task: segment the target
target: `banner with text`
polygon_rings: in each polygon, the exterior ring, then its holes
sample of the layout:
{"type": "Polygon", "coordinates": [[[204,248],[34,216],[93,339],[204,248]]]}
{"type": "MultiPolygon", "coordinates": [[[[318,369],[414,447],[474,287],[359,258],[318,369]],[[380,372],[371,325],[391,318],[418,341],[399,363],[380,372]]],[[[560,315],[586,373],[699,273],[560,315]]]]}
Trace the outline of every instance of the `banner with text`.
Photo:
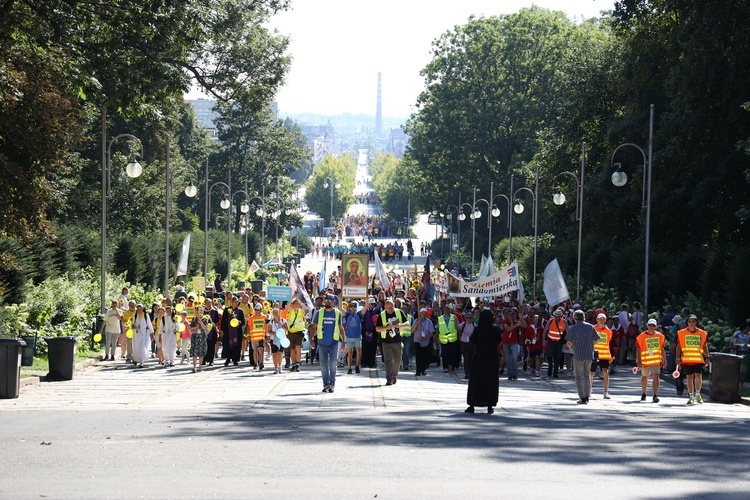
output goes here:
{"type": "Polygon", "coordinates": [[[449,276],[449,295],[455,297],[489,297],[500,296],[519,289],[520,285],[518,266],[514,261],[510,266],[485,278],[469,282],[449,276]]]}

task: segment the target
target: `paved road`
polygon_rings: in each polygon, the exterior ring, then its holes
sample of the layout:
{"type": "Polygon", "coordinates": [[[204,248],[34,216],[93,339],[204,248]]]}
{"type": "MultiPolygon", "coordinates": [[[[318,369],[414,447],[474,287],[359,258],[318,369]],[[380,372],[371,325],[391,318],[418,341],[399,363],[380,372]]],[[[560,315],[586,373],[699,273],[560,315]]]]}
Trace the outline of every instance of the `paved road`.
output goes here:
{"type": "MultiPolygon", "coordinates": [[[[639,403],[638,379],[629,373],[613,376],[612,400],[595,399],[586,407],[576,406],[573,379],[534,379],[521,375],[516,383],[500,379],[500,402],[494,415],[463,413],[466,387],[462,374],[445,373],[433,366],[424,379],[405,372],[395,386],[385,386],[383,369],[365,370],[359,375],[339,374],[335,394],[323,394],[317,365],[305,365],[300,373],[255,372],[248,367],[213,367],[193,375],[187,365],[137,370],[118,363],[100,363],[68,381],[23,387],[19,400],[0,400],[0,448],[3,452],[0,498],[215,497],[274,498],[293,495],[308,498],[443,498],[465,496],[537,498],[595,496],[626,498],[739,496],[750,487],[747,423],[750,407],[712,404],[689,407],[669,387],[662,389],[662,404],[639,403]]],[[[594,393],[602,393],[597,381],[594,393]]]]}

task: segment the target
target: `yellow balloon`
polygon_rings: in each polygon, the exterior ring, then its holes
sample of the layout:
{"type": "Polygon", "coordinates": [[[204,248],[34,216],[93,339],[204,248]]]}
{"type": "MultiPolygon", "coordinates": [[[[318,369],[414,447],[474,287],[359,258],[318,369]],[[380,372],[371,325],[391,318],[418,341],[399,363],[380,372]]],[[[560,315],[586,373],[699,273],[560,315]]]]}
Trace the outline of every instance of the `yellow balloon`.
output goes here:
{"type": "Polygon", "coordinates": [[[102,339],[102,335],[98,333],[96,334],[95,334],[93,338],[94,342],[100,342],[102,339]]]}
{"type": "Polygon", "coordinates": [[[176,312],[181,312],[184,310],[184,306],[182,303],[178,303],[175,307],[176,312]]]}
{"type": "Polygon", "coordinates": [[[128,339],[132,339],[133,337],[133,331],[132,329],[128,329],[126,332],[126,336],[128,339]]]}
{"type": "Polygon", "coordinates": [[[239,322],[236,318],[232,318],[230,322],[230,326],[234,327],[234,328],[238,327],[240,323],[239,322]]]}
{"type": "Polygon", "coordinates": [[[181,332],[185,331],[185,327],[186,328],[184,323],[180,323],[178,329],[179,332],[181,332]]]}

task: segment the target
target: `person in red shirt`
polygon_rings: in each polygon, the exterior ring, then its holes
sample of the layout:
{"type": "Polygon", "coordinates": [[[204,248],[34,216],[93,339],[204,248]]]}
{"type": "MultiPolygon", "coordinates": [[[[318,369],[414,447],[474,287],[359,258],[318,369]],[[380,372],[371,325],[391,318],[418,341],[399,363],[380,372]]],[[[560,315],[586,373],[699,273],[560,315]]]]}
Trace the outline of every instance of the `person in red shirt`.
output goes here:
{"type": "Polygon", "coordinates": [[[615,367],[617,364],[620,348],[622,344],[622,340],[625,336],[625,330],[619,321],[619,317],[615,314],[608,322],[608,326],[612,332],[612,338],[613,336],[611,351],[613,355],[613,359],[610,364],[610,374],[613,375],[616,373],[615,367]]]}
{"type": "Polygon", "coordinates": [[[511,308],[502,324],[503,332],[502,340],[503,354],[508,371],[508,380],[517,380],[518,366],[518,359],[520,351],[520,344],[523,338],[523,332],[526,327],[526,322],[520,317],[517,308],[511,308]]]}
{"type": "Polygon", "coordinates": [[[544,328],[541,316],[537,313],[533,313],[533,317],[526,317],[527,325],[525,331],[524,340],[528,354],[528,361],[531,368],[531,372],[532,376],[539,376],[539,371],[541,367],[543,351],[543,336],[544,328]]]}

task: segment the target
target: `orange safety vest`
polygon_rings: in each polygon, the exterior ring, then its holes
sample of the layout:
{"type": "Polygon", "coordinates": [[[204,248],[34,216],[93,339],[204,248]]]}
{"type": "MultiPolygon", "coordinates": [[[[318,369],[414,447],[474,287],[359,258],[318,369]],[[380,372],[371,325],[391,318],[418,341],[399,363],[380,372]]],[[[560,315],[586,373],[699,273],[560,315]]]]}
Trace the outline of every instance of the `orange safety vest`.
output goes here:
{"type": "Polygon", "coordinates": [[[657,366],[661,364],[663,348],[664,346],[664,335],[660,333],[656,333],[651,335],[644,331],[636,338],[637,346],[641,352],[641,363],[643,367],[657,366]]]}
{"type": "Polygon", "coordinates": [[[562,334],[566,331],[566,322],[562,318],[558,319],[554,317],[550,319],[550,327],[548,331],[548,336],[551,341],[559,342],[562,338],[562,334]]]}
{"type": "Polygon", "coordinates": [[[250,330],[250,338],[252,342],[257,342],[262,341],[265,337],[265,332],[266,316],[256,316],[254,315],[249,317],[248,321],[248,325],[250,330]]]}
{"type": "Polygon", "coordinates": [[[610,351],[610,344],[612,337],[612,331],[607,326],[603,326],[601,330],[599,329],[598,325],[595,325],[595,329],[600,339],[594,344],[594,348],[598,355],[598,360],[608,360],[612,362],[613,358],[610,351]]]}
{"type": "Polygon", "coordinates": [[[704,364],[703,352],[707,337],[707,332],[697,328],[695,332],[691,332],[686,328],[678,331],[677,336],[680,347],[682,352],[680,364],[685,365],[697,365],[704,364]]]}

